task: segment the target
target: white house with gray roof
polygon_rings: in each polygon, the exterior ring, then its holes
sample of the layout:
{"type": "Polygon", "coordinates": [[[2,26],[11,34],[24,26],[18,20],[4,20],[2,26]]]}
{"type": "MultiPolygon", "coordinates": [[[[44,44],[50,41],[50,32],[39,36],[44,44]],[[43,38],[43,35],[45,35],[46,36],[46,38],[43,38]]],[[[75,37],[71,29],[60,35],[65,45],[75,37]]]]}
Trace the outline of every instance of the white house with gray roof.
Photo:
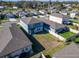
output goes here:
{"type": "Polygon", "coordinates": [[[49,16],[49,20],[57,23],[63,24],[64,22],[68,22],[68,17],[62,14],[57,13],[53,13],[49,16]]]}

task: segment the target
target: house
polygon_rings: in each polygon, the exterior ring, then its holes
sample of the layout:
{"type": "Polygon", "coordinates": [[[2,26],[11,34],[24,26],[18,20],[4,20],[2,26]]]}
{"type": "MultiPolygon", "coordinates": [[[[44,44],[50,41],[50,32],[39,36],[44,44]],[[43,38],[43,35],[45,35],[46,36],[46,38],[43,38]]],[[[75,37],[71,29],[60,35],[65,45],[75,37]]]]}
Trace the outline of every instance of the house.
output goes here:
{"type": "Polygon", "coordinates": [[[6,18],[15,18],[15,16],[12,12],[9,12],[5,13],[6,18]]]}
{"type": "Polygon", "coordinates": [[[13,9],[18,9],[18,7],[17,6],[13,6],[13,9]]]}
{"type": "Polygon", "coordinates": [[[49,20],[57,23],[62,24],[65,22],[65,23],[69,21],[68,17],[62,14],[57,13],[53,13],[49,16],[49,20]]]}
{"type": "Polygon", "coordinates": [[[45,10],[40,10],[38,11],[42,14],[46,14],[48,12],[45,10]]]}
{"type": "Polygon", "coordinates": [[[70,13],[70,17],[73,18],[75,17],[78,12],[74,11],[71,11],[70,13]]]}
{"type": "Polygon", "coordinates": [[[4,9],[6,7],[4,6],[0,6],[0,10],[4,9]]]}
{"type": "Polygon", "coordinates": [[[16,27],[16,25],[12,24],[12,27],[11,28],[7,28],[5,27],[0,30],[0,55],[1,59],[3,56],[3,58],[5,57],[9,58],[22,57],[22,53],[23,55],[25,53],[26,56],[28,56],[32,54],[33,53],[32,48],[32,44],[28,37],[26,36],[25,35],[20,28],[16,27]],[[5,36],[5,37],[4,38],[4,36],[5,36]]]}
{"type": "Polygon", "coordinates": [[[27,11],[19,11],[15,14],[19,16],[19,17],[23,17],[27,15],[28,14],[27,11]]]}
{"type": "Polygon", "coordinates": [[[44,30],[49,31],[49,30],[55,32],[53,33],[57,33],[62,32],[65,27],[63,24],[61,24],[51,21],[44,17],[39,18],[35,18],[31,17],[33,18],[25,18],[21,19],[19,24],[20,24],[25,31],[29,34],[32,35],[39,32],[44,31],[44,30]]]}
{"type": "Polygon", "coordinates": [[[43,22],[35,18],[31,17],[24,17],[26,18],[21,18],[20,21],[20,23],[19,23],[25,31],[31,35],[32,34],[37,33],[41,31],[43,31],[43,22]]]}
{"type": "Polygon", "coordinates": [[[60,13],[64,15],[68,15],[68,12],[66,11],[61,11],[60,13]]]}

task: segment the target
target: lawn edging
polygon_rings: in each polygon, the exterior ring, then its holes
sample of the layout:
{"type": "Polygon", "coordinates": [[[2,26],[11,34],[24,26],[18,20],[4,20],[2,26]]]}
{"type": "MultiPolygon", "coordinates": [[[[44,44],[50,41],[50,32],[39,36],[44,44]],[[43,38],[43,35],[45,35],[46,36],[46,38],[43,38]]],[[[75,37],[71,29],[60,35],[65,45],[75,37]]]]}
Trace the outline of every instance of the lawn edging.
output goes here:
{"type": "Polygon", "coordinates": [[[71,32],[76,33],[76,34],[79,33],[79,31],[77,30],[75,30],[71,28],[69,28],[71,32]]]}
{"type": "MultiPolygon", "coordinates": [[[[71,40],[72,40],[79,34],[77,33],[76,33],[73,35],[67,38],[65,38],[62,36],[56,33],[51,31],[50,29],[48,32],[56,37],[60,40],[65,42],[71,40]]],[[[73,33],[74,33],[74,32],[73,31],[73,33]]]]}
{"type": "Polygon", "coordinates": [[[79,24],[75,23],[72,24],[78,26],[79,26],[79,24]]]}
{"type": "Polygon", "coordinates": [[[65,38],[57,34],[56,33],[49,30],[48,32],[61,40],[63,41],[67,40],[65,38]]]}

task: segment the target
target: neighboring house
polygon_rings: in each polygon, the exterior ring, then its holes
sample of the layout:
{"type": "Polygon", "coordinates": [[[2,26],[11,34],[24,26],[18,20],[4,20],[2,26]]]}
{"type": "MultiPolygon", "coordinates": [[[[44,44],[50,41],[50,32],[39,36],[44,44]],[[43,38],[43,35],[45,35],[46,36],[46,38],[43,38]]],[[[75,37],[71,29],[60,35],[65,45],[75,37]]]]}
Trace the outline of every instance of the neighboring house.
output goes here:
{"type": "Polygon", "coordinates": [[[60,13],[64,15],[68,15],[68,12],[66,11],[61,11],[60,13]]]}
{"type": "Polygon", "coordinates": [[[42,14],[46,14],[48,12],[45,10],[40,10],[38,11],[42,14]]]}
{"type": "Polygon", "coordinates": [[[28,14],[27,11],[20,11],[15,14],[19,16],[19,17],[23,17],[27,15],[28,14]]]}
{"type": "Polygon", "coordinates": [[[62,14],[57,13],[53,13],[49,16],[49,20],[60,24],[64,24],[62,23],[67,22],[69,21],[68,17],[62,14]]]}
{"type": "Polygon", "coordinates": [[[25,31],[31,35],[32,34],[37,33],[41,31],[43,31],[43,22],[35,18],[31,17],[28,17],[20,19],[20,23],[19,24],[23,27],[25,31]]]}
{"type": "Polygon", "coordinates": [[[18,9],[18,7],[17,6],[13,6],[13,9],[18,9]]]}
{"type": "Polygon", "coordinates": [[[4,9],[6,7],[4,6],[0,6],[0,10],[4,9]]]}
{"type": "Polygon", "coordinates": [[[17,57],[22,57],[22,54],[25,54],[26,56],[26,57],[32,54],[33,53],[32,48],[32,44],[28,38],[26,35],[25,37],[25,35],[20,28],[17,28],[16,25],[12,24],[12,27],[10,29],[5,27],[0,30],[0,57],[14,58],[17,57]]]}
{"type": "Polygon", "coordinates": [[[5,14],[6,18],[15,18],[15,15],[11,12],[9,12],[5,14]]]}
{"type": "Polygon", "coordinates": [[[73,18],[75,17],[78,12],[74,11],[73,11],[71,12],[70,13],[70,17],[73,18]]]}
{"type": "Polygon", "coordinates": [[[73,8],[71,6],[73,5],[69,4],[62,4],[67,8],[73,8]]]}

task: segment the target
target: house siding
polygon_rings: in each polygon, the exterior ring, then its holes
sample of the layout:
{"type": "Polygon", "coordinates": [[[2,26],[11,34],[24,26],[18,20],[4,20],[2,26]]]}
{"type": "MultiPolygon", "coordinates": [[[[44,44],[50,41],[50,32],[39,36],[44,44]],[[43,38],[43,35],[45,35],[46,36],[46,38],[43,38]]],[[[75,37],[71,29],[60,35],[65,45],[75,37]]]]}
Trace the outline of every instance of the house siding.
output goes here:
{"type": "Polygon", "coordinates": [[[41,31],[43,31],[43,23],[41,21],[40,23],[30,24],[29,25],[29,34],[32,34],[37,33],[41,31]]]}
{"type": "Polygon", "coordinates": [[[63,22],[68,22],[69,21],[67,17],[66,19],[65,16],[62,21],[63,22]]]}
{"type": "Polygon", "coordinates": [[[24,23],[24,22],[20,20],[20,23],[19,23],[27,33],[29,33],[28,29],[28,25],[24,23]]]}
{"type": "Polygon", "coordinates": [[[62,24],[62,19],[64,18],[61,18],[53,16],[50,15],[49,18],[49,20],[62,24]]]}
{"type": "Polygon", "coordinates": [[[70,17],[73,18],[75,17],[76,13],[70,13],[70,17]]]}

